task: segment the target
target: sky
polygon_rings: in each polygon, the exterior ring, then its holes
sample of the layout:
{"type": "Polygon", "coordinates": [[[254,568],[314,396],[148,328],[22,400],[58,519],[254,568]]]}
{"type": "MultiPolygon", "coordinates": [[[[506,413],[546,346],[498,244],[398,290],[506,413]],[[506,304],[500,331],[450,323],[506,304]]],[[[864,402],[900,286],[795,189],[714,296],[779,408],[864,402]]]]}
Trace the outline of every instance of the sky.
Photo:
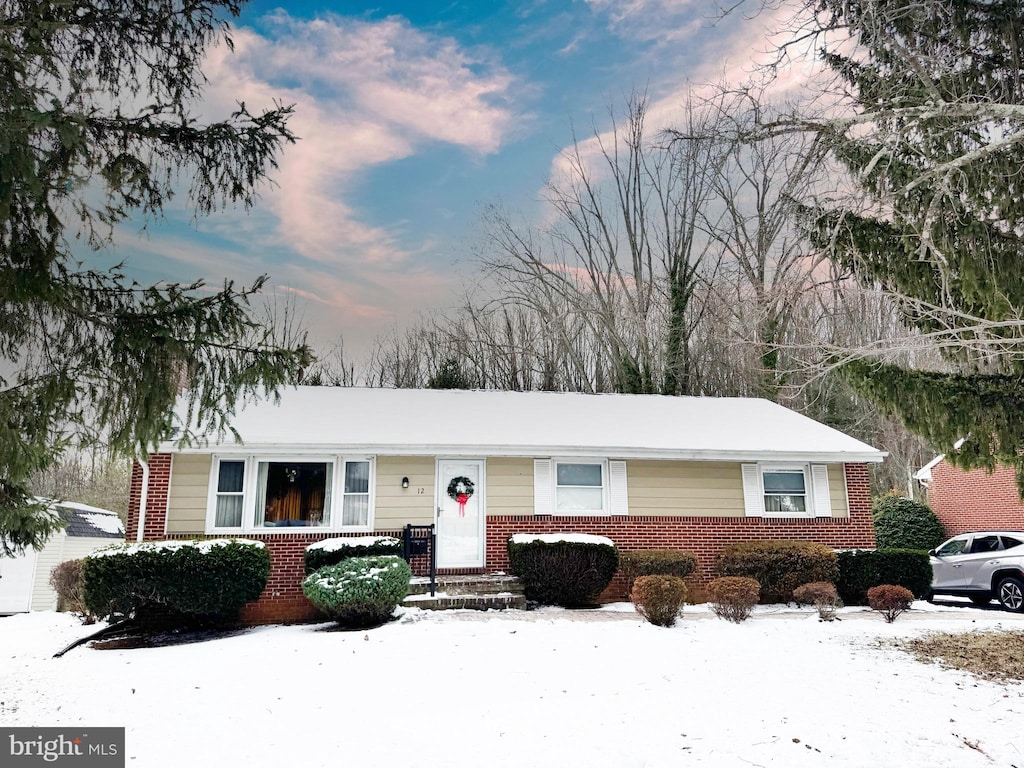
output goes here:
{"type": "Polygon", "coordinates": [[[497,203],[531,223],[543,221],[542,193],[562,154],[573,142],[610,129],[609,108],[620,109],[631,91],[646,91],[657,121],[671,125],[688,85],[742,78],[768,47],[766,36],[776,23],[768,15],[715,17],[715,4],[701,0],[457,0],[453,2],[293,2],[284,6],[258,0],[248,5],[233,27],[234,53],[222,45],[209,51],[203,70],[209,82],[197,113],[210,119],[226,115],[241,100],[252,110],[280,101],[296,108],[289,125],[301,140],[284,148],[278,168],[253,211],[228,210],[197,220],[183,203],[170,205],[165,219],[142,228],[134,221],[120,227],[114,257],[126,260],[130,275],[144,281],[204,279],[216,287],[226,278],[246,283],[265,273],[276,296],[293,295],[315,346],[325,351],[341,334],[355,358],[367,353],[376,337],[414,322],[420,313],[449,310],[472,285],[482,237],[481,212],[497,203]]]}

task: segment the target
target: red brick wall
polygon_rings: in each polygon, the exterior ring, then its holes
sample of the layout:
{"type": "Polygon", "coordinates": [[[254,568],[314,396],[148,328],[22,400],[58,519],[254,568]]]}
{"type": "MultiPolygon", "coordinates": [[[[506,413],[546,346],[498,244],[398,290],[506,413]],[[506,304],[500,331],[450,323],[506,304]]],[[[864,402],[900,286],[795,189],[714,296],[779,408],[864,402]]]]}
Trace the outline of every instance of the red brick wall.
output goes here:
{"type": "MultiPolygon", "coordinates": [[[[165,531],[167,506],[170,482],[172,458],[171,454],[153,454],[149,460],[149,487],[146,506],[144,540],[157,540],[163,538],[165,531]]],[[[129,499],[129,505],[126,529],[126,540],[135,542],[138,529],[142,482],[142,465],[136,461],[133,465],[129,499]]]]}
{"type": "Polygon", "coordinates": [[[1017,490],[1015,473],[1012,467],[1000,466],[991,475],[982,469],[965,471],[954,467],[944,460],[932,468],[932,481],[928,488],[928,502],[936,514],[949,536],[971,531],[989,529],[1024,529],[1024,506],[1017,490]]]}

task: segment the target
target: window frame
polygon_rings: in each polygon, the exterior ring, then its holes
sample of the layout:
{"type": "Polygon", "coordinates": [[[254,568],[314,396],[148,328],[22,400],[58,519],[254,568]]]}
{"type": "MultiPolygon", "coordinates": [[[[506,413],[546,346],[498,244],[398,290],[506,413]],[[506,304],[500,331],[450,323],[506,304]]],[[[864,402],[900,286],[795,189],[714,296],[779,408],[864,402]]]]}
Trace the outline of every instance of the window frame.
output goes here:
{"type": "Polygon", "coordinates": [[[205,534],[256,534],[297,535],[321,532],[374,532],[376,468],[375,457],[362,455],[304,454],[269,454],[212,454],[211,459],[205,525],[205,534]],[[330,509],[325,509],[330,524],[315,526],[293,526],[281,527],[256,525],[256,502],[258,495],[259,463],[321,463],[331,465],[330,509]],[[243,462],[242,521],[239,527],[216,527],[216,510],[220,464],[224,462],[243,462]],[[364,462],[369,464],[367,523],[362,525],[342,525],[344,498],[344,473],[348,462],[364,462]]]}
{"type": "Polygon", "coordinates": [[[566,457],[553,457],[551,472],[552,502],[552,516],[565,517],[583,516],[598,517],[610,517],[612,513],[610,497],[610,479],[608,459],[590,459],[566,457]],[[592,488],[596,486],[560,486],[558,482],[558,465],[582,465],[599,466],[601,470],[601,500],[602,506],[600,510],[577,510],[563,511],[558,508],[558,488],[592,488]]]}
{"type": "MultiPolygon", "coordinates": [[[[762,516],[773,518],[816,518],[814,499],[813,481],[810,463],[758,463],[758,481],[762,516]],[[768,511],[766,503],[766,494],[764,479],[765,473],[780,472],[802,472],[804,484],[805,511],[768,511]]],[[[774,494],[770,495],[796,495],[794,494],[774,494]]]]}

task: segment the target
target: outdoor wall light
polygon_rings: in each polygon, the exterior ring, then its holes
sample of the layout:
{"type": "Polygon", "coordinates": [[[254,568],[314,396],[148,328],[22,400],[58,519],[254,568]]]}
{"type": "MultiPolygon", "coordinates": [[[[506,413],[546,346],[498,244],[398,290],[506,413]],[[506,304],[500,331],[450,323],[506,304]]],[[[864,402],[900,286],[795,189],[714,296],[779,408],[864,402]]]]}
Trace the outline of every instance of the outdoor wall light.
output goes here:
{"type": "Polygon", "coordinates": [[[402,488],[405,489],[409,488],[409,478],[407,477],[403,477],[401,483],[402,488]]]}

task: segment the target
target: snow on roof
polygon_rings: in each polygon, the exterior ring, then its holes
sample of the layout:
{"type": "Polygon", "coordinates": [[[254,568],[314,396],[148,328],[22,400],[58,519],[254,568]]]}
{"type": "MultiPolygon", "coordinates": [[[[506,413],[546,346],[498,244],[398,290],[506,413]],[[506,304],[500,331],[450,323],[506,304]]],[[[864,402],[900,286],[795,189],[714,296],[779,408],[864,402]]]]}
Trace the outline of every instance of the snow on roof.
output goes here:
{"type": "Polygon", "coordinates": [[[112,511],[77,502],[61,501],[39,498],[43,502],[48,504],[62,515],[66,523],[65,534],[72,537],[91,538],[112,538],[123,539],[125,534],[123,524],[118,515],[112,511]]]}
{"type": "Polygon", "coordinates": [[[379,454],[474,456],[596,456],[616,458],[807,460],[880,462],[886,454],[862,442],[775,403],[763,399],[472,390],[433,390],[325,387],[298,387],[283,390],[278,404],[268,398],[240,407],[231,422],[244,443],[240,445],[229,435],[186,450],[202,452],[223,452],[278,449],[379,454]]]}

